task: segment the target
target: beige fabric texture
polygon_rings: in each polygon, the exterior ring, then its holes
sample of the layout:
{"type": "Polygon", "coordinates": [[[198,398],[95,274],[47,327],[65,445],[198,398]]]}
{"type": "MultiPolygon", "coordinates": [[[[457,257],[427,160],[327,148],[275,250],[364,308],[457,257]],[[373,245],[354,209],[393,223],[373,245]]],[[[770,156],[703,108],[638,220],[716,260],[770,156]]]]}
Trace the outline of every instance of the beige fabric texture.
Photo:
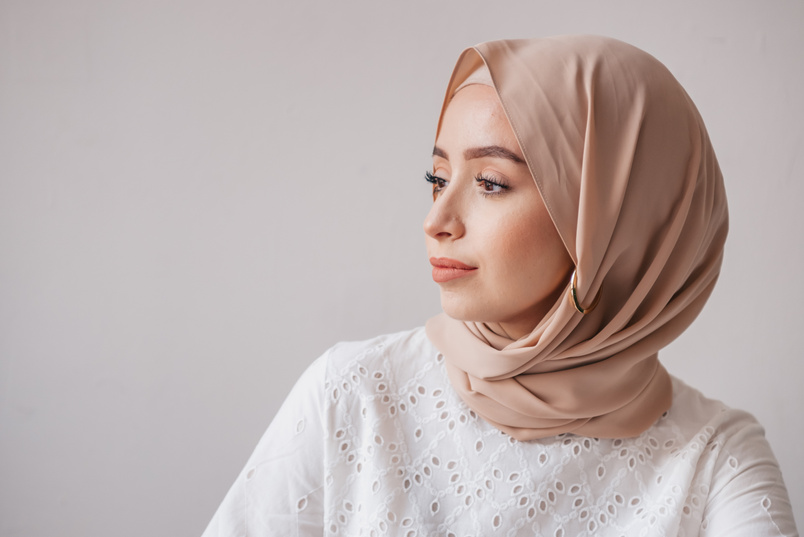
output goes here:
{"type": "Polygon", "coordinates": [[[669,375],[658,359],[658,351],[682,333],[699,314],[719,276],[729,221],[723,179],[703,122],[689,96],[668,70],[654,57],[624,42],[597,36],[562,36],[550,38],[485,42],[462,52],[448,85],[441,116],[453,94],[471,75],[486,68],[554,224],[576,266],[578,301],[587,306],[600,294],[599,306],[584,316],[577,311],[566,291],[530,334],[514,342],[497,324],[458,321],[442,313],[427,322],[428,337],[445,356],[451,382],[464,401],[486,420],[518,440],[529,440],[569,432],[595,438],[635,437],[653,424],[671,405],[672,389],[669,375]]]}

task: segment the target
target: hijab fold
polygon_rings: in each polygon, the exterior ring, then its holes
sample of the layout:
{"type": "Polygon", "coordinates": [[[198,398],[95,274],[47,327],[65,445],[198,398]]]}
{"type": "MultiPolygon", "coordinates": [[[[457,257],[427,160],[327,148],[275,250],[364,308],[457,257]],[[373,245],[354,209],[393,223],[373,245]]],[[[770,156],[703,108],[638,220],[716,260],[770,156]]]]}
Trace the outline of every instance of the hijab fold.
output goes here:
{"type": "Polygon", "coordinates": [[[719,273],[728,223],[723,179],[702,120],[686,92],[663,65],[647,53],[614,39],[592,36],[564,36],[551,38],[487,42],[463,51],[452,74],[441,115],[456,91],[472,82],[494,86],[544,203],[576,267],[578,301],[589,305],[599,293],[599,305],[585,316],[576,311],[566,291],[530,334],[513,341],[498,324],[455,320],[442,313],[428,321],[426,328],[430,339],[444,355],[450,381],[463,400],[483,418],[518,440],[530,440],[568,432],[586,436],[611,438],[636,436],[651,426],[672,403],[670,376],[658,360],[658,352],[691,324],[711,293],[719,273]]]}

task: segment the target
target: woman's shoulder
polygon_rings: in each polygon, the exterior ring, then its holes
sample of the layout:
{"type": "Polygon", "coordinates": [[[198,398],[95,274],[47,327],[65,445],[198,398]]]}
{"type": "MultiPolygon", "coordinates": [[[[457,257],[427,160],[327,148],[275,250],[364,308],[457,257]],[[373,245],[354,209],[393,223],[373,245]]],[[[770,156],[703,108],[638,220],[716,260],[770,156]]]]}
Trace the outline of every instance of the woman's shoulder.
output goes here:
{"type": "Polygon", "coordinates": [[[733,408],[718,400],[707,397],[700,391],[676,377],[671,377],[673,385],[673,403],[666,416],[674,427],[687,431],[694,431],[705,430],[711,435],[728,435],[742,430],[748,426],[760,426],[754,415],[739,409],[733,408]]]}
{"type": "Polygon", "coordinates": [[[664,432],[666,454],[680,463],[684,462],[695,468],[689,496],[693,502],[697,499],[706,510],[702,528],[707,531],[706,535],[767,534],[762,530],[770,520],[782,535],[795,535],[795,525],[792,519],[791,507],[775,457],[765,437],[765,431],[756,418],[748,412],[730,407],[722,402],[708,397],[674,377],[673,381],[674,397],[670,411],[652,428],[664,432]]]}
{"type": "Polygon", "coordinates": [[[712,488],[710,492],[714,494],[719,487],[715,484],[725,485],[734,480],[736,476],[748,470],[755,471],[759,466],[774,474],[778,473],[776,460],[766,439],[764,429],[753,415],[745,411],[733,408],[718,400],[707,397],[698,390],[673,377],[674,396],[672,405],[666,414],[653,428],[660,436],[671,440],[672,445],[667,454],[684,459],[698,461],[698,472],[703,470],[709,474],[712,480],[712,488]]]}
{"type": "Polygon", "coordinates": [[[424,327],[383,335],[360,341],[342,341],[332,346],[310,364],[298,380],[287,399],[291,400],[297,397],[308,400],[321,399],[333,402],[350,392],[355,393],[364,393],[372,390],[387,391],[389,379],[394,380],[415,375],[415,371],[429,371],[442,357],[426,337],[424,327]]]}
{"type": "Polygon", "coordinates": [[[751,457],[758,454],[763,454],[770,449],[765,438],[765,431],[756,418],[748,412],[731,407],[720,401],[706,396],[676,377],[672,377],[673,387],[673,403],[663,418],[658,421],[653,428],[662,431],[664,436],[684,441],[686,448],[694,451],[706,449],[711,456],[730,459],[729,464],[734,464],[733,457],[751,457]]]}
{"type": "Polygon", "coordinates": [[[401,374],[408,370],[415,370],[432,361],[439,353],[426,336],[424,327],[418,327],[413,329],[379,336],[367,340],[339,342],[329,349],[322,358],[326,362],[327,376],[340,376],[346,374],[357,374],[361,376],[371,376],[378,378],[387,374],[401,374]]]}

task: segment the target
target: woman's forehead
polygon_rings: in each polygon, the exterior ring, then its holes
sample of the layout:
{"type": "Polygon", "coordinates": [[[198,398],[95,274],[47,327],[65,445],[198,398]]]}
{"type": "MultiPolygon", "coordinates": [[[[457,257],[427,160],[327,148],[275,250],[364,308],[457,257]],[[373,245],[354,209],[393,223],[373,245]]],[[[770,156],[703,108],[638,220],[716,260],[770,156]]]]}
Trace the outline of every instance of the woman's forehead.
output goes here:
{"type": "Polygon", "coordinates": [[[516,138],[494,89],[489,86],[476,84],[461,88],[447,105],[443,115],[442,126],[436,141],[436,155],[447,153],[446,158],[455,157],[449,154],[450,149],[458,149],[462,152],[474,147],[498,146],[505,149],[519,160],[523,160],[516,138]]]}

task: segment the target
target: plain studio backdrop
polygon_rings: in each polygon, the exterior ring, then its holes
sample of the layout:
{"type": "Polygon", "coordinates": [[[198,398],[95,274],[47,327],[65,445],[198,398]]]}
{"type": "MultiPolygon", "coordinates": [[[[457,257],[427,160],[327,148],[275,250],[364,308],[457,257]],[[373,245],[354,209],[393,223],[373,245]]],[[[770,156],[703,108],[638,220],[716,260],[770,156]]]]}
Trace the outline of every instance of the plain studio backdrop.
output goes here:
{"type": "Polygon", "coordinates": [[[463,47],[491,39],[578,33],[605,34],[635,44],[662,60],[691,94],[706,122],[726,180],[732,227],[721,281],[697,322],[660,355],[669,370],[706,394],[753,413],[763,423],[782,468],[799,523],[804,522],[804,402],[802,352],[804,289],[804,185],[804,5],[800,0],[738,1],[359,1],[355,2],[0,0],[0,536],[171,536],[200,534],[299,374],[331,344],[415,327],[440,310],[437,286],[431,281],[421,225],[432,199],[425,181],[439,108],[451,69],[463,47]]]}

